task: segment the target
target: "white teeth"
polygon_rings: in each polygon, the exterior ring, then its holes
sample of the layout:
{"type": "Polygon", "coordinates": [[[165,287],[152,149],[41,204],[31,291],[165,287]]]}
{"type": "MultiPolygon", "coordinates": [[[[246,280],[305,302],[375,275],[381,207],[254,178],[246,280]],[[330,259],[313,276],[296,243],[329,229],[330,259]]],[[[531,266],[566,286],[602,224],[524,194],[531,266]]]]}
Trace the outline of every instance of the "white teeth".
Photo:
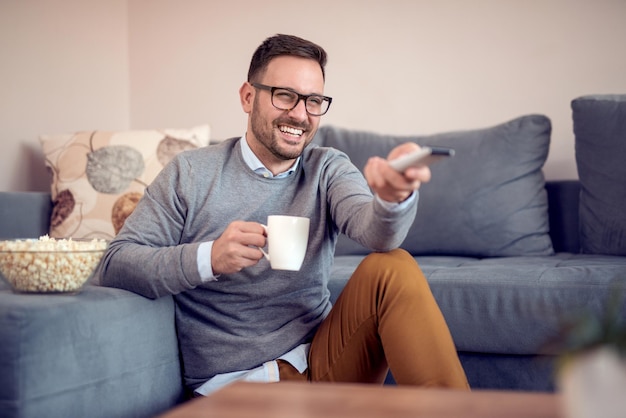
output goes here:
{"type": "Polygon", "coordinates": [[[303,134],[303,130],[285,126],[280,126],[279,128],[281,132],[289,133],[290,134],[300,136],[303,134]]]}

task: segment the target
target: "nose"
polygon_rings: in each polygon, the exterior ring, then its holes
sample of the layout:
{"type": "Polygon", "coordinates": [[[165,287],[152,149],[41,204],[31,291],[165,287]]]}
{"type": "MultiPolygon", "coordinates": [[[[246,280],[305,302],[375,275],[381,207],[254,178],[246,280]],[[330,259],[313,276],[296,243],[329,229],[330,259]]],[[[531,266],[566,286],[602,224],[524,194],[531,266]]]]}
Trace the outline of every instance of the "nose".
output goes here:
{"type": "Polygon", "coordinates": [[[297,103],[295,107],[289,111],[288,112],[290,116],[303,120],[307,118],[308,114],[306,110],[306,105],[304,100],[300,99],[297,103]]]}

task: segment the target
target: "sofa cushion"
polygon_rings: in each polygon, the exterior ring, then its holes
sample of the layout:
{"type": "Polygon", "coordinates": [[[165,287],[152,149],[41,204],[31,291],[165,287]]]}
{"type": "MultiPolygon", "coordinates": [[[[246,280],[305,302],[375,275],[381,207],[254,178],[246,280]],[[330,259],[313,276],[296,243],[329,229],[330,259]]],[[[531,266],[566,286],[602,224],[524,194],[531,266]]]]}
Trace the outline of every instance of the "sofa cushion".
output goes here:
{"type": "Polygon", "coordinates": [[[626,95],[598,95],[581,97],[572,101],[572,105],[576,150],[576,159],[581,188],[579,211],[581,242],[582,251],[586,253],[599,254],[626,255],[626,95]]]}
{"type": "Polygon", "coordinates": [[[99,238],[110,239],[114,237],[143,194],[145,188],[172,157],[183,150],[205,146],[209,141],[209,126],[205,125],[188,130],[143,130],[112,132],[90,131],[56,135],[44,135],[40,137],[47,167],[52,172],[52,183],[51,192],[53,203],[50,226],[50,235],[59,238],[99,238]]]}
{"type": "MultiPolygon", "coordinates": [[[[555,348],[548,345],[563,331],[567,320],[586,311],[599,316],[605,313],[607,299],[611,291],[626,291],[625,273],[626,269],[626,257],[599,255],[560,253],[550,256],[484,258],[445,256],[420,256],[414,257],[426,276],[434,296],[447,322],[458,350],[467,352],[518,355],[557,354],[555,348]]],[[[364,255],[336,256],[329,284],[331,300],[335,300],[352,273],[364,255]]],[[[626,303],[621,310],[626,316],[626,303]]]]}
{"type": "MultiPolygon", "coordinates": [[[[417,216],[402,246],[412,254],[448,254],[483,257],[491,256],[542,255],[554,254],[549,234],[548,208],[542,167],[547,157],[550,140],[551,124],[549,119],[541,115],[527,115],[493,127],[425,136],[390,136],[326,126],[319,128],[316,140],[320,145],[333,147],[346,152],[354,164],[362,170],[369,157],[375,155],[386,157],[393,147],[405,141],[412,141],[422,145],[450,147],[456,149],[455,157],[432,165],[432,181],[421,186],[417,216]]],[[[341,237],[337,247],[337,254],[362,254],[367,251],[355,243],[341,237]]]]}

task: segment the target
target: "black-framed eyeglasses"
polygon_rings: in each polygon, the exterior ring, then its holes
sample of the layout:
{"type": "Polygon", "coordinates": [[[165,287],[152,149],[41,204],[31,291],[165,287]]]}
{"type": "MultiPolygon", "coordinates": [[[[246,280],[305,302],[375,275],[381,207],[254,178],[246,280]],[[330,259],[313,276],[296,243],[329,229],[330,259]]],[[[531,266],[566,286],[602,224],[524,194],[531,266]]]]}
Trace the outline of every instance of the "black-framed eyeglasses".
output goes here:
{"type": "Polygon", "coordinates": [[[290,111],[294,109],[302,99],[304,102],[307,113],[312,116],[321,116],[327,113],[328,110],[332,101],[331,97],[316,94],[304,95],[297,92],[292,89],[283,87],[275,87],[257,83],[251,83],[252,86],[256,88],[266,90],[271,92],[271,102],[274,107],[281,110],[290,111]]]}

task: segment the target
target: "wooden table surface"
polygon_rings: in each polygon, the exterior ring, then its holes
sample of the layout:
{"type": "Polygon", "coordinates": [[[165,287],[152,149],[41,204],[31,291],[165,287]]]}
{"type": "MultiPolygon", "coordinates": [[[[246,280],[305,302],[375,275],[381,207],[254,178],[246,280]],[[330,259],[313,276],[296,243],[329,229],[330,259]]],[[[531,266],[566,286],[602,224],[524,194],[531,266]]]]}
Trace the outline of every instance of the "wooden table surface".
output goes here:
{"type": "Polygon", "coordinates": [[[406,387],[347,384],[298,383],[294,382],[266,383],[255,383],[237,382],[209,396],[192,400],[166,413],[163,417],[172,418],[193,417],[246,418],[379,418],[424,417],[434,418],[445,417],[516,418],[563,417],[559,395],[543,393],[493,391],[478,391],[467,392],[452,390],[410,388],[406,387]]]}

